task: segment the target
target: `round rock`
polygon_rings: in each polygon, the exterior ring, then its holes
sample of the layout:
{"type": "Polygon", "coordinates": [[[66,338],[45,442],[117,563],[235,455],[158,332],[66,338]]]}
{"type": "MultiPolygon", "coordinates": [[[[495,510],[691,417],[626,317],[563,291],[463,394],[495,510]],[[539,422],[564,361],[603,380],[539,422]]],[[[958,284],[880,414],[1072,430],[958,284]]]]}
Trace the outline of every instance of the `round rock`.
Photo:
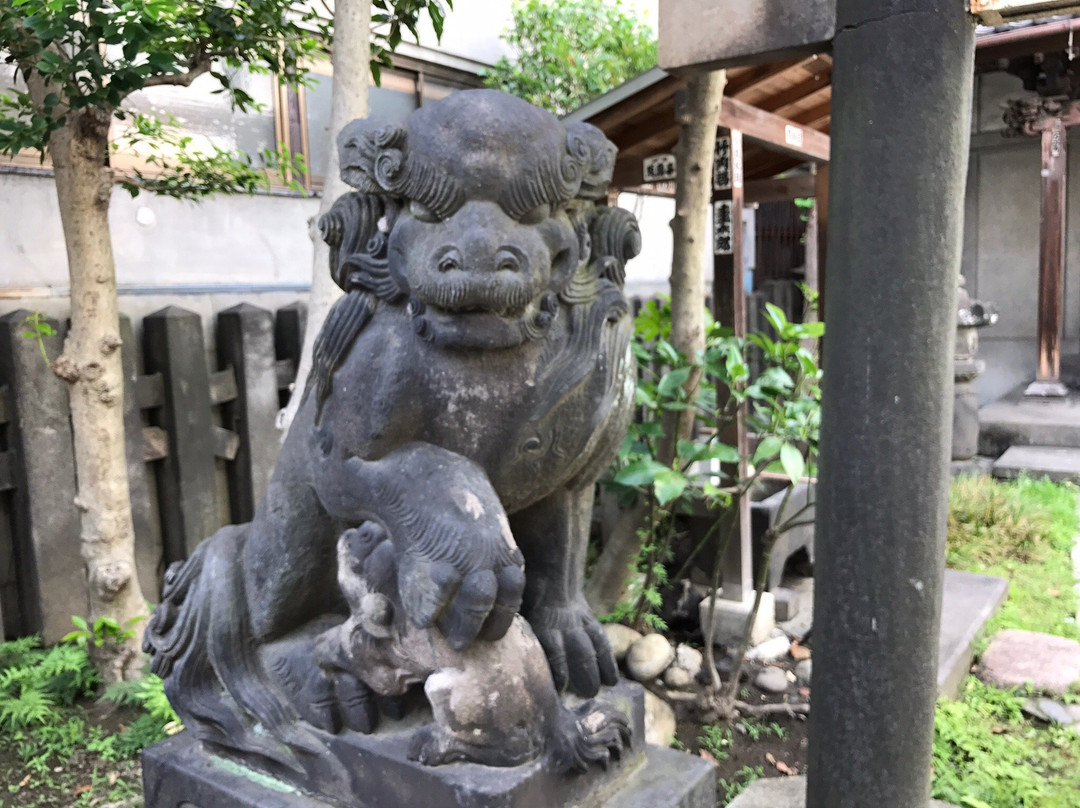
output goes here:
{"type": "Polygon", "coordinates": [[[645,694],[644,710],[645,736],[646,743],[665,747],[669,746],[676,733],[676,718],[673,708],[666,702],[646,689],[645,694]]]}
{"type": "Polygon", "coordinates": [[[675,656],[675,652],[670,643],[666,638],[656,633],[643,636],[631,645],[626,656],[626,666],[628,674],[632,679],[641,682],[648,682],[657,679],[671,664],[675,656]]]}
{"type": "Polygon", "coordinates": [[[642,637],[641,633],[627,626],[616,623],[603,624],[603,629],[611,646],[615,657],[618,662],[623,662],[631,645],[642,637]]]}
{"type": "Polygon", "coordinates": [[[806,659],[799,662],[795,667],[795,673],[800,683],[807,686],[811,685],[812,671],[812,659],[806,659]]]}
{"type": "Polygon", "coordinates": [[[674,665],[689,672],[692,677],[696,676],[701,669],[703,664],[703,655],[701,651],[686,644],[679,644],[675,650],[675,658],[674,665]]]}
{"type": "Polygon", "coordinates": [[[783,669],[771,666],[763,669],[757,676],[754,681],[755,686],[761,690],[770,693],[782,693],[787,690],[789,684],[786,673],[783,669]]]}

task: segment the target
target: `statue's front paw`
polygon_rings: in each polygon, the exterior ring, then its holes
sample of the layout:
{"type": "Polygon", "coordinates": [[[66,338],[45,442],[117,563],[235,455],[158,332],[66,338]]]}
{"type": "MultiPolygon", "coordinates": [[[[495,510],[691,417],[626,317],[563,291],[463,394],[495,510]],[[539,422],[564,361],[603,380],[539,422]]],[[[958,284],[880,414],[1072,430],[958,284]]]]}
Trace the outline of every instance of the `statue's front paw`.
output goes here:
{"type": "Polygon", "coordinates": [[[410,620],[420,629],[436,624],[451,647],[458,652],[465,649],[481,634],[486,639],[499,639],[505,634],[520,607],[525,583],[522,557],[517,548],[508,546],[491,554],[479,539],[475,549],[465,542],[459,543],[457,552],[442,552],[443,548],[435,547],[428,553],[420,543],[407,547],[399,557],[398,579],[403,605],[410,620]]]}
{"type": "Polygon", "coordinates": [[[546,654],[557,689],[561,692],[569,685],[576,694],[588,698],[596,695],[601,684],[610,686],[616,684],[618,679],[618,668],[607,637],[588,606],[583,604],[566,607],[536,607],[527,617],[531,626],[546,654]]]}

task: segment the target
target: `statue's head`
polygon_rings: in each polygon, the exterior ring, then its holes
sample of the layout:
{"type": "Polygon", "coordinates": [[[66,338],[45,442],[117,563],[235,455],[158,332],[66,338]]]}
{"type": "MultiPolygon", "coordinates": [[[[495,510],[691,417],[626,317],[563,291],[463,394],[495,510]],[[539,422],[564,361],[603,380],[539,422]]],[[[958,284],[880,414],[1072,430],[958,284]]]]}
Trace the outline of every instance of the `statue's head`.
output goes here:
{"type": "Polygon", "coordinates": [[[589,255],[589,220],[594,201],[605,197],[614,166],[616,148],[592,125],[578,123],[564,124],[549,113],[512,96],[491,90],[462,91],[413,112],[405,126],[387,125],[368,119],[351,122],[338,139],[342,179],[362,192],[387,197],[394,214],[386,247],[387,269],[397,288],[407,295],[420,332],[447,345],[496,347],[543,333],[555,315],[560,294],[589,255]]]}

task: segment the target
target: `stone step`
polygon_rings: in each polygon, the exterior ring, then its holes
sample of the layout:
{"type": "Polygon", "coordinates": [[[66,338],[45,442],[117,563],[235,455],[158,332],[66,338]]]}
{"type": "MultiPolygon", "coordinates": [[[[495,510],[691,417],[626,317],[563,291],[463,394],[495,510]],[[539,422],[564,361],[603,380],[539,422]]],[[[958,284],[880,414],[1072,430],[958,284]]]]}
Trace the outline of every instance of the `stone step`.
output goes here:
{"type": "Polygon", "coordinates": [[[1056,482],[1080,482],[1080,448],[1064,446],[1051,446],[1039,445],[1021,446],[1017,445],[1009,448],[993,465],[993,476],[1009,480],[1025,473],[1035,477],[1046,478],[1056,482]]]}
{"type": "Polygon", "coordinates": [[[1049,398],[1045,399],[1025,397],[1021,386],[1002,399],[984,406],[979,411],[980,428],[979,443],[979,454],[995,457],[1000,455],[1013,445],[1043,445],[1080,448],[1080,395],[1074,389],[1064,399],[1049,398]]]}
{"type": "Polygon", "coordinates": [[[1008,582],[1001,578],[955,570],[946,570],[944,580],[941,624],[939,640],[938,687],[939,695],[955,699],[961,685],[969,674],[974,657],[975,645],[988,621],[997,611],[1008,596],[1008,582]]]}

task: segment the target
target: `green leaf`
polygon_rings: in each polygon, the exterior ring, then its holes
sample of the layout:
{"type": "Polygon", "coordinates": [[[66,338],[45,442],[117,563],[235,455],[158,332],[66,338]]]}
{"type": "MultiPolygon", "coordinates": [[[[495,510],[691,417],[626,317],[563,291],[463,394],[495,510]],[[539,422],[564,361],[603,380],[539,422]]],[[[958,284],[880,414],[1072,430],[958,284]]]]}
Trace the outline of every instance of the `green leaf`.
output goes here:
{"type": "Polygon", "coordinates": [[[671,470],[666,465],[650,459],[642,459],[629,464],[615,474],[614,481],[627,486],[643,486],[651,484],[660,472],[671,470]]]}
{"type": "Polygon", "coordinates": [[[794,484],[797,484],[802,478],[805,466],[805,461],[803,456],[799,449],[794,445],[786,442],[780,449],[780,458],[784,471],[794,484]]]}
{"type": "Polygon", "coordinates": [[[667,504],[681,495],[688,485],[688,479],[680,472],[664,467],[655,477],[653,484],[657,501],[661,505],[667,504]]]}
{"type": "Polygon", "coordinates": [[[752,462],[757,465],[764,460],[770,460],[780,452],[783,442],[780,438],[770,435],[761,440],[752,458],[752,462]]]}
{"type": "Polygon", "coordinates": [[[661,396],[668,397],[674,397],[689,378],[692,368],[688,367],[682,367],[670,371],[663,376],[658,385],[658,392],[661,396]]]}

